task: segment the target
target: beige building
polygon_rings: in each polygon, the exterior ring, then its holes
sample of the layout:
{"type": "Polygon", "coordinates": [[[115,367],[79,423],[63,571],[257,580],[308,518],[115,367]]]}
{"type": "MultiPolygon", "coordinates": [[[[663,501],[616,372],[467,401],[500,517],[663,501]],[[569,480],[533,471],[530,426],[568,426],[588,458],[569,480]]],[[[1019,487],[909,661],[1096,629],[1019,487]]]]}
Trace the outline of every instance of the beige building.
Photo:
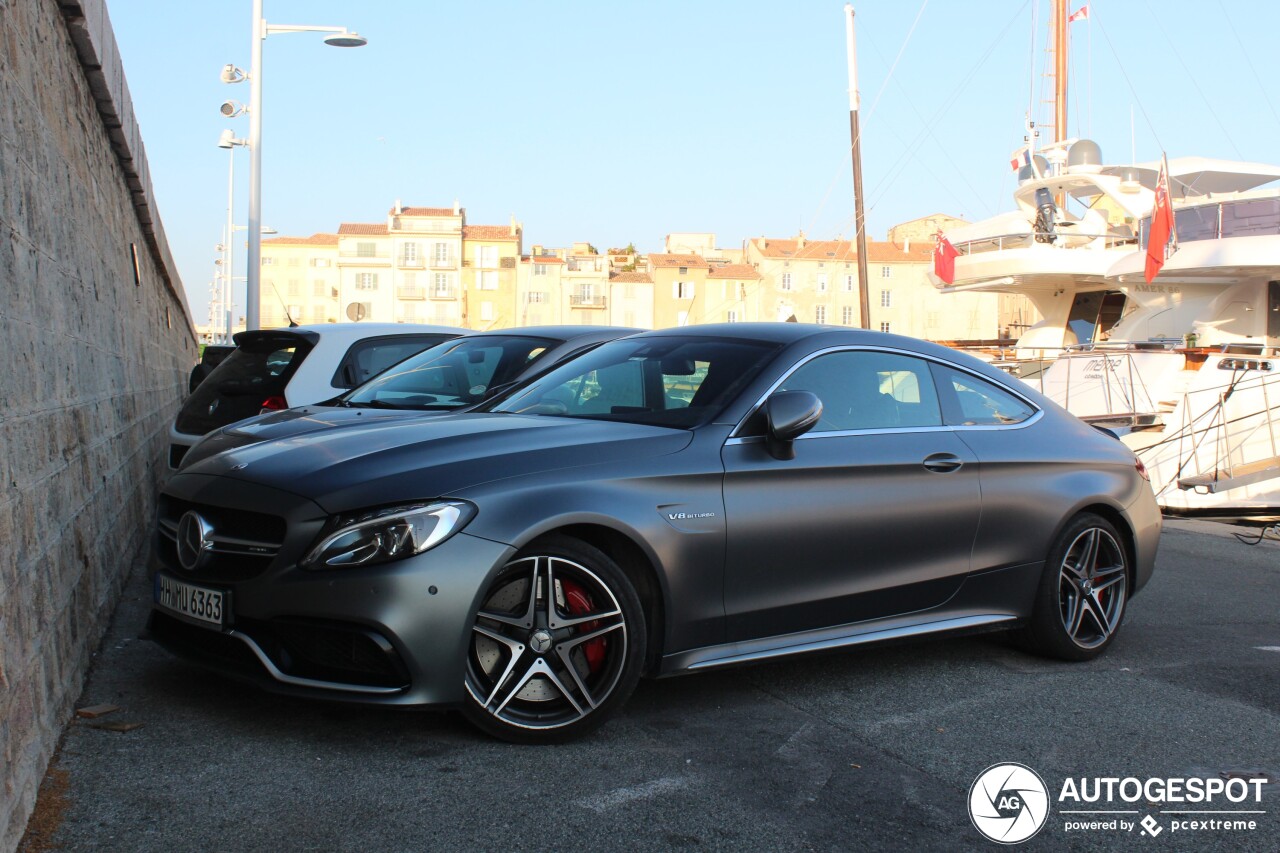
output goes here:
{"type": "MultiPolygon", "coordinates": [[[[926,241],[868,242],[867,254],[869,282],[870,328],[938,341],[987,340],[1001,336],[1000,300],[994,293],[940,294],[929,282],[924,273],[932,268],[932,239],[926,241]]],[[[848,326],[860,326],[857,254],[851,241],[812,241],[801,235],[793,239],[757,238],[747,242],[746,261],[761,274],[760,320],[807,322],[848,326]]]]}
{"type": "Polygon", "coordinates": [[[647,271],[636,270],[611,273],[609,279],[609,296],[610,324],[631,328],[655,329],[654,320],[655,292],[653,280],[647,271]]]}
{"type": "Polygon", "coordinates": [[[307,237],[281,237],[263,240],[261,312],[263,327],[286,325],[291,318],[300,323],[359,321],[428,323],[484,329],[516,324],[519,312],[516,269],[521,250],[522,228],[513,220],[508,226],[468,225],[462,207],[407,207],[396,202],[383,223],[342,222],[336,234],[318,234],[307,237]]]}
{"type": "Polygon", "coordinates": [[[944,232],[958,226],[968,224],[964,219],[941,213],[937,213],[911,220],[891,227],[888,232],[888,242],[904,245],[919,244],[932,247],[936,234],[940,231],[944,232]]]}
{"type": "Polygon", "coordinates": [[[679,327],[702,322],[708,311],[707,278],[711,270],[711,264],[698,254],[654,253],[647,256],[654,295],[654,318],[655,328],[679,327]]]}
{"type": "Polygon", "coordinates": [[[263,328],[287,326],[291,319],[300,324],[336,322],[343,318],[340,298],[338,259],[339,234],[318,233],[307,237],[275,237],[262,240],[262,257],[260,317],[263,328]]]}

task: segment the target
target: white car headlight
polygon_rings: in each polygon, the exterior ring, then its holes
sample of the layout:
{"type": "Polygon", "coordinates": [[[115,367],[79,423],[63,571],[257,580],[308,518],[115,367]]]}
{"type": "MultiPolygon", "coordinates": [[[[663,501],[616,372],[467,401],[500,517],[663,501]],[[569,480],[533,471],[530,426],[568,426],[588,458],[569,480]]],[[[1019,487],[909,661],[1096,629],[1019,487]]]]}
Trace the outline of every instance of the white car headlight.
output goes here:
{"type": "Polygon", "coordinates": [[[341,568],[376,564],[420,554],[439,544],[463,528],[477,514],[474,505],[464,501],[442,501],[431,503],[380,509],[338,517],[332,532],[324,536],[302,561],[307,568],[341,568]]]}

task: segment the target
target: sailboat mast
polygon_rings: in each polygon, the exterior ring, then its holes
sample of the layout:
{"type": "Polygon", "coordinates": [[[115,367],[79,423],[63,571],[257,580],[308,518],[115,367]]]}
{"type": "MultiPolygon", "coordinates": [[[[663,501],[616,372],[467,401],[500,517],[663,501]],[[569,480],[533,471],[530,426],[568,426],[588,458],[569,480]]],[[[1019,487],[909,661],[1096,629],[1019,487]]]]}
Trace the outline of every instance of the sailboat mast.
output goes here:
{"type": "Polygon", "coordinates": [[[1053,30],[1054,58],[1054,110],[1055,142],[1061,143],[1067,139],[1067,103],[1068,61],[1068,0],[1053,0],[1053,9],[1051,23],[1053,30]]]}
{"type": "Polygon", "coordinates": [[[864,208],[864,195],[862,178],[859,119],[858,115],[859,105],[856,62],[856,44],[854,24],[854,10],[852,4],[845,4],[847,46],[852,162],[855,204],[855,220],[856,250],[859,284],[860,326],[864,329],[870,329],[870,306],[864,208]]]}

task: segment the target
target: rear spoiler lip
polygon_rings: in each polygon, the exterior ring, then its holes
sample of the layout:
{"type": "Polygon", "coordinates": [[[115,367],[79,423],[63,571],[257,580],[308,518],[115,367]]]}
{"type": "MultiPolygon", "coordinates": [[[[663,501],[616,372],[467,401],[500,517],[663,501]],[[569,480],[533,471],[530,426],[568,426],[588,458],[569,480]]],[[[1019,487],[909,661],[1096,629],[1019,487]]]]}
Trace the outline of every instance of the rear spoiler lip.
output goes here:
{"type": "Polygon", "coordinates": [[[296,343],[300,340],[314,346],[320,341],[320,333],[310,330],[284,329],[273,329],[271,330],[252,330],[242,331],[233,335],[233,339],[237,346],[272,339],[296,343]]]}

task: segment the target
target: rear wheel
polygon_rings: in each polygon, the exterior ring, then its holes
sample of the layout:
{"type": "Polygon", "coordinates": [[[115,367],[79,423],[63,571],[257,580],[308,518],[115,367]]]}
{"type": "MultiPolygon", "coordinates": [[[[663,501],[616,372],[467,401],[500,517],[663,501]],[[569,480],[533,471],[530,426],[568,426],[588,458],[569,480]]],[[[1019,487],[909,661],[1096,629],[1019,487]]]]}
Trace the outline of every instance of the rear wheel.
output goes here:
{"type": "Polygon", "coordinates": [[[1067,525],[1049,552],[1030,624],[1019,634],[1023,644],[1036,652],[1065,660],[1082,661],[1097,657],[1110,645],[1122,622],[1127,602],[1128,556],[1120,535],[1109,521],[1090,512],[1078,516],[1067,525]]]}
{"type": "Polygon", "coordinates": [[[623,571],[603,552],[579,541],[558,536],[540,541],[508,563],[489,586],[473,622],[467,658],[465,715],[482,730],[505,740],[530,743],[557,742],[579,737],[601,724],[626,701],[639,679],[646,643],[645,624],[639,598],[623,571]]]}

